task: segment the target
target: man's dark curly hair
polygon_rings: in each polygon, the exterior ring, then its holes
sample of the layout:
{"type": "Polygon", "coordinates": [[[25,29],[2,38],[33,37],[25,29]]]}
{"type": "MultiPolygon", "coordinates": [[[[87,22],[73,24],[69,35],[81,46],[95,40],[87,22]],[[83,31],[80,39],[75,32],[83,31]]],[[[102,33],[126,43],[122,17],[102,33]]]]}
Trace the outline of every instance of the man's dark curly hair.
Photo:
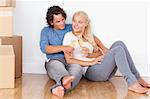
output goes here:
{"type": "Polygon", "coordinates": [[[53,16],[55,15],[62,14],[62,15],[66,20],[67,16],[64,10],[58,6],[53,6],[49,8],[48,9],[46,16],[46,19],[49,26],[53,28],[53,25],[50,24],[53,22],[53,16]]]}

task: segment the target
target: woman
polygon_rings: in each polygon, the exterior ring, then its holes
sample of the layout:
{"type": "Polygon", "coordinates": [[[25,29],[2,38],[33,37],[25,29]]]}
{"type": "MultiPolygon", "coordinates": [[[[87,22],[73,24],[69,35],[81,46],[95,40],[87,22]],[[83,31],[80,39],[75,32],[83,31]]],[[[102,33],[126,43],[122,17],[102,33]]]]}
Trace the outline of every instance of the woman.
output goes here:
{"type": "MultiPolygon", "coordinates": [[[[71,54],[65,53],[65,58],[68,64],[78,64],[81,66],[82,66],[83,71],[82,73],[85,77],[86,78],[93,81],[106,81],[110,79],[115,73],[117,69],[118,68],[122,74],[128,85],[128,89],[134,92],[139,93],[148,93],[149,87],[150,89],[150,84],[149,84],[142,79],[134,64],[128,50],[126,46],[122,41],[118,41],[113,44],[109,50],[101,43],[101,41],[92,34],[91,35],[90,26],[90,21],[87,14],[85,12],[81,11],[78,12],[77,12],[73,15],[72,26],[72,32],[67,33],[64,38],[63,45],[69,45],[73,47],[74,47],[74,51],[71,54]]],[[[73,86],[75,87],[77,84],[73,86]]]]}

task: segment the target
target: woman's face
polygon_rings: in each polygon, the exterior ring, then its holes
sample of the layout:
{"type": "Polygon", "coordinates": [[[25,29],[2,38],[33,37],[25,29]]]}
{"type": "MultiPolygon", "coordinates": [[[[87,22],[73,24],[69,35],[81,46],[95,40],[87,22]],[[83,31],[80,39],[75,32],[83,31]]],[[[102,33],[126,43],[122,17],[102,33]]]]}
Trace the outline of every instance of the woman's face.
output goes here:
{"type": "Polygon", "coordinates": [[[73,32],[78,33],[83,33],[83,31],[84,31],[87,24],[86,25],[86,21],[85,18],[81,15],[76,15],[73,17],[72,24],[73,32]]]}
{"type": "Polygon", "coordinates": [[[53,22],[50,24],[54,26],[54,30],[55,29],[61,30],[65,28],[65,18],[61,15],[63,14],[57,14],[59,15],[54,15],[53,18],[53,22]]]}

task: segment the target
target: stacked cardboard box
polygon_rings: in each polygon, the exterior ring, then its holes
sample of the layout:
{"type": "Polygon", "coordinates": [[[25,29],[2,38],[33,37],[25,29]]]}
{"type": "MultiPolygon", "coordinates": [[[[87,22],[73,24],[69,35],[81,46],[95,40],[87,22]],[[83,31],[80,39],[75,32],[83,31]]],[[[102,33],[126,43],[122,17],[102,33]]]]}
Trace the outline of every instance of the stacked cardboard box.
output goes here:
{"type": "Polygon", "coordinates": [[[15,77],[17,78],[22,76],[22,36],[17,36],[13,35],[15,36],[9,36],[11,37],[5,36],[0,36],[1,41],[1,45],[13,45],[13,47],[15,55],[15,77]]]}
{"type": "Polygon", "coordinates": [[[15,5],[15,0],[0,0],[0,7],[14,7],[15,5]]]}
{"type": "Polygon", "coordinates": [[[0,45],[0,88],[14,88],[15,86],[15,78],[14,80],[15,74],[15,57],[13,49],[13,46],[11,45],[0,45]]]}
{"type": "Polygon", "coordinates": [[[11,7],[0,7],[0,36],[12,36],[13,30],[13,8],[11,7]]]}
{"type": "Polygon", "coordinates": [[[13,33],[13,10],[15,6],[15,0],[0,0],[0,88],[14,88],[15,77],[21,77],[22,75],[22,37],[20,36],[14,36],[13,33]],[[11,44],[11,48],[10,46],[11,44]]]}
{"type": "Polygon", "coordinates": [[[22,75],[22,37],[20,36],[13,36],[13,11],[15,4],[15,0],[0,0],[0,45],[13,45],[14,53],[15,51],[15,77],[18,78],[16,77],[21,77],[22,75]]]}

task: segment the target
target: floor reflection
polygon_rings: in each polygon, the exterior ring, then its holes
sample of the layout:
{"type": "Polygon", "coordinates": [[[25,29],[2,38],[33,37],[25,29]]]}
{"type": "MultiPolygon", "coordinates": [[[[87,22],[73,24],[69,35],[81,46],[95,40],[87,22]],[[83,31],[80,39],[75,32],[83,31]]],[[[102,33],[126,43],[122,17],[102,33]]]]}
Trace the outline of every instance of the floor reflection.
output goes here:
{"type": "MultiPolygon", "coordinates": [[[[133,92],[127,90],[127,85],[123,78],[121,77],[113,77],[110,81],[102,82],[94,82],[84,79],[81,80],[77,87],[65,95],[63,99],[150,99],[150,96],[148,96],[144,94],[137,94],[133,92]]],[[[55,83],[53,80],[49,80],[49,79],[47,76],[47,75],[24,74],[22,78],[20,78],[16,79],[16,88],[12,89],[0,89],[0,99],[62,99],[55,96],[50,93],[50,87],[55,83]]],[[[149,77],[146,81],[150,81],[149,77]]]]}

